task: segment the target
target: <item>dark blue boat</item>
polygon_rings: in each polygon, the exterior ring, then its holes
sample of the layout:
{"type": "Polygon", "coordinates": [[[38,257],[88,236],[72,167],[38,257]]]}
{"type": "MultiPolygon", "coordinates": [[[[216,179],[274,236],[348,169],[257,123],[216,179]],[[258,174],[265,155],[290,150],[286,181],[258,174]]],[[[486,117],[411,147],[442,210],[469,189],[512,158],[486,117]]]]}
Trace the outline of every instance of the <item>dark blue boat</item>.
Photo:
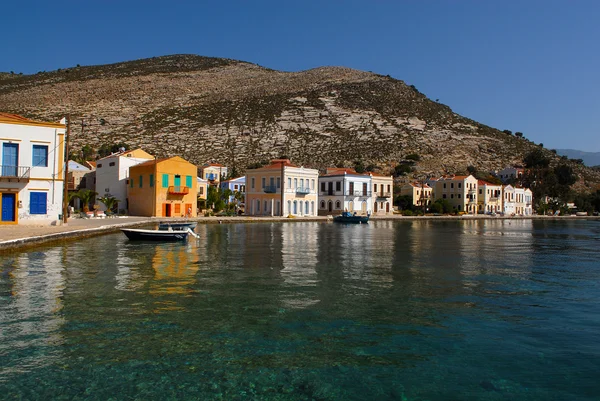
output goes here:
{"type": "Polygon", "coordinates": [[[358,215],[355,213],[353,214],[349,212],[343,212],[342,214],[333,218],[333,222],[344,223],[361,224],[365,224],[369,222],[370,215],[358,215]]]}
{"type": "Polygon", "coordinates": [[[186,241],[189,235],[192,235],[197,238],[198,236],[189,228],[178,230],[159,230],[137,229],[126,229],[124,228],[120,230],[127,236],[129,240],[148,241],[173,242],[174,241],[186,241]]]}

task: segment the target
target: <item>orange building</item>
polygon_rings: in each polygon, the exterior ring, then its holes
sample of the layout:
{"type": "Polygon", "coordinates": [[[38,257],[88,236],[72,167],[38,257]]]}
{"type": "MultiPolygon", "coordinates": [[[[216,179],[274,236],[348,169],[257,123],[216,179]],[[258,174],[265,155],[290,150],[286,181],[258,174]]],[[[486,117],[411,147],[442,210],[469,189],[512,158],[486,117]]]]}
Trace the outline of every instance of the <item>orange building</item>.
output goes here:
{"type": "Polygon", "coordinates": [[[167,217],[176,217],[197,216],[197,167],[180,157],[173,157],[153,160],[130,167],[128,188],[129,214],[136,216],[167,217]]]}

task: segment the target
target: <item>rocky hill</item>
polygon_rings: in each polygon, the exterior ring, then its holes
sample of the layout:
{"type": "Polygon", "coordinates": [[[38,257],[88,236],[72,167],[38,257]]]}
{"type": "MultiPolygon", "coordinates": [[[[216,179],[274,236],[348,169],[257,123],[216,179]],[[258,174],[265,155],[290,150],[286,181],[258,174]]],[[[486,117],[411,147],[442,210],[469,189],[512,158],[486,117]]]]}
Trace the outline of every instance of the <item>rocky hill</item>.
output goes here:
{"type": "MultiPolygon", "coordinates": [[[[105,143],[125,142],[159,156],[179,155],[197,164],[212,160],[231,166],[242,172],[248,165],[284,155],[303,165],[319,168],[335,165],[351,166],[358,160],[386,174],[408,154],[419,154],[417,172],[434,174],[465,171],[470,164],[484,170],[494,170],[522,162],[523,156],[539,145],[458,115],[447,106],[430,100],[415,88],[391,77],[340,67],[323,67],[301,72],[280,72],[242,61],[186,55],[173,55],[107,65],[76,67],[28,75],[0,74],[0,110],[43,120],[57,120],[69,112],[72,117],[72,145],[76,150],[87,144],[97,147],[105,143]]],[[[584,181],[582,185],[592,187],[600,181],[598,173],[574,164],[584,181]]],[[[559,157],[547,150],[548,155],[558,162],[559,157]]]]}

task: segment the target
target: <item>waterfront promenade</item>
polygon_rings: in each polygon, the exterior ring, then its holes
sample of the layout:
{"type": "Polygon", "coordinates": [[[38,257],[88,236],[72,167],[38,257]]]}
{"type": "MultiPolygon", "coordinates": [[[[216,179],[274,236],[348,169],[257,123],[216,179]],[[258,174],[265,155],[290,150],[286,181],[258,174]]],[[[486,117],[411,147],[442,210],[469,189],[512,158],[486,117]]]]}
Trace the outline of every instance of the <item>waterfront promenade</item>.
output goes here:
{"type": "MultiPolygon", "coordinates": [[[[101,218],[83,219],[77,218],[69,219],[66,225],[59,224],[53,225],[12,225],[0,226],[0,252],[17,248],[34,246],[45,242],[79,238],[116,232],[121,228],[155,224],[162,222],[189,221],[196,221],[202,224],[277,222],[327,221],[329,217],[323,216],[286,218],[288,217],[264,217],[250,216],[220,217],[216,216],[208,217],[200,217],[188,219],[140,217],[130,216],[119,218],[101,218]]],[[[548,216],[497,216],[493,217],[480,215],[474,216],[455,216],[451,215],[437,216],[409,216],[394,215],[392,216],[371,216],[371,220],[455,220],[478,219],[587,219],[600,220],[600,217],[548,216]]]]}

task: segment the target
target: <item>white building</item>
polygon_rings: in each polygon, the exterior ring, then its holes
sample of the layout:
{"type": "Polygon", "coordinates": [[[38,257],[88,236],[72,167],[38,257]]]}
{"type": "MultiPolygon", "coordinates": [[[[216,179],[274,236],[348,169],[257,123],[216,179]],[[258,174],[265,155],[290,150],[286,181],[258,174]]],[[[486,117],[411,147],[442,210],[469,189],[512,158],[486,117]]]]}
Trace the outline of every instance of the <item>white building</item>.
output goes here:
{"type": "Polygon", "coordinates": [[[507,167],[502,170],[495,173],[496,176],[504,183],[510,182],[514,182],[514,180],[522,178],[524,174],[525,170],[519,167],[507,167]]]}
{"type": "MultiPolygon", "coordinates": [[[[122,151],[97,160],[96,165],[96,190],[98,197],[109,196],[114,196],[118,201],[118,209],[128,210],[127,199],[127,187],[129,176],[129,168],[138,164],[154,159],[155,157],[140,149],[129,151],[122,151]]],[[[106,210],[105,205],[101,203],[98,205],[101,210],[106,210]]]]}
{"type": "Polygon", "coordinates": [[[17,115],[0,113],[0,140],[2,148],[0,163],[0,201],[1,217],[0,224],[29,224],[50,223],[57,220],[62,213],[64,181],[65,151],[65,135],[66,127],[64,118],[60,123],[42,122],[27,119],[17,115]]]}
{"type": "Polygon", "coordinates": [[[336,215],[346,211],[359,214],[371,214],[373,209],[372,186],[372,180],[370,175],[366,174],[361,174],[351,169],[343,168],[329,168],[325,174],[319,177],[319,215],[336,215]]]}
{"type": "Polygon", "coordinates": [[[511,185],[507,185],[503,187],[503,213],[506,215],[516,215],[516,197],[515,188],[511,185]]]}

